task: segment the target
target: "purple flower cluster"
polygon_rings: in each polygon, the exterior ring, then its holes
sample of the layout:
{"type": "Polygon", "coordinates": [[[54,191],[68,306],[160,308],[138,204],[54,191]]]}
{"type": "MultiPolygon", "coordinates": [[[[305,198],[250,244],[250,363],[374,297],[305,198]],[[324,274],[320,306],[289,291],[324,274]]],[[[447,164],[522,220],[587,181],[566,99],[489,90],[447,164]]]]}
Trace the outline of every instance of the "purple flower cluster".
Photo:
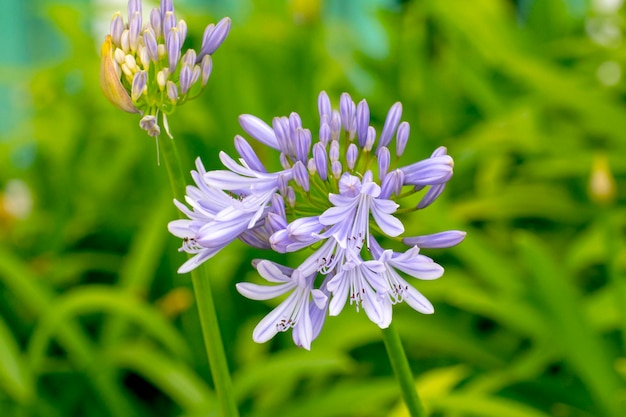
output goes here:
{"type": "Polygon", "coordinates": [[[237,161],[222,152],[219,157],[227,170],[206,171],[199,159],[192,175],[196,185],[187,187],[186,204],[174,202],[189,219],[171,221],[169,231],[183,240],[182,250],[195,255],[180,267],[179,273],[189,272],[237,238],[251,246],[283,253],[308,250],[308,255],[298,267],[292,268],[267,260],[257,260],[253,264],[261,276],[273,285],[237,284],[238,292],[251,299],[264,300],[290,294],[255,327],[253,340],[264,343],[278,333],[292,328],[295,345],[309,349],[313,340],[319,335],[327,314],[337,316],[347,303],[364,310],[369,319],[384,329],[392,321],[392,305],[403,301],[419,312],[431,314],[434,307],[405,277],[427,280],[439,278],[444,269],[431,259],[419,253],[421,248],[441,248],[456,245],[466,236],[464,231],[447,231],[430,235],[400,238],[406,229],[396,216],[401,202],[413,201],[403,212],[426,208],[441,194],[453,172],[453,160],[441,146],[429,158],[409,165],[395,167],[408,142],[410,128],[408,122],[400,122],[403,106],[398,102],[391,107],[379,136],[370,124],[370,111],[365,99],[356,105],[347,93],[341,95],[339,110],[334,110],[326,93],[321,92],[318,101],[320,124],[315,143],[311,131],[303,127],[299,114],[273,118],[272,127],[253,115],[242,115],[239,120],[243,130],[256,140],[279,151],[282,170],[269,173],[248,142],[241,136],[235,136],[235,145],[240,157],[237,161]],[[402,241],[409,248],[400,252],[383,248],[380,243],[386,237],[402,241]],[[393,162],[390,147],[396,153],[393,162]]]}
{"type": "Polygon", "coordinates": [[[126,23],[119,12],[115,14],[111,22],[110,29],[102,48],[101,74],[101,83],[104,94],[116,106],[128,112],[141,113],[143,117],[140,125],[149,135],[157,137],[160,133],[160,128],[157,122],[158,111],[162,112],[164,116],[164,124],[167,131],[167,122],[165,115],[173,112],[176,107],[197,96],[207,84],[212,68],[212,55],[223,42],[229,33],[231,22],[228,17],[206,27],[200,51],[189,49],[183,52],[183,48],[187,35],[187,23],[182,19],[177,21],[172,0],[161,0],[160,7],[152,9],[147,20],[143,18],[142,0],[128,0],[128,19],[126,23]]]}

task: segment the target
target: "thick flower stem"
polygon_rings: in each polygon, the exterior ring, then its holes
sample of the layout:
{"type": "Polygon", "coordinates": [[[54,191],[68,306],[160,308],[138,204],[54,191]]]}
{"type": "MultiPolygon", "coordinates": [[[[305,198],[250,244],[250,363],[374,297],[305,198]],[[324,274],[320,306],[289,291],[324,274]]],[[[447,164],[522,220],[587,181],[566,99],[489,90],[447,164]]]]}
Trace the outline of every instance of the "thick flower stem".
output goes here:
{"type": "Polygon", "coordinates": [[[399,383],[404,401],[411,417],[425,417],[426,414],[417,392],[414,379],[400,338],[392,323],[388,328],[382,330],[384,343],[395,375],[399,383]]]}
{"type": "MultiPolygon", "coordinates": [[[[234,396],[231,379],[225,352],[210,284],[205,267],[202,265],[191,272],[192,283],[205,347],[216,392],[219,401],[221,417],[238,417],[239,415],[234,396]]],[[[185,183],[185,177],[182,170],[178,154],[176,150],[174,140],[165,137],[161,140],[163,157],[167,169],[174,195],[179,201],[184,201],[185,183]]]]}

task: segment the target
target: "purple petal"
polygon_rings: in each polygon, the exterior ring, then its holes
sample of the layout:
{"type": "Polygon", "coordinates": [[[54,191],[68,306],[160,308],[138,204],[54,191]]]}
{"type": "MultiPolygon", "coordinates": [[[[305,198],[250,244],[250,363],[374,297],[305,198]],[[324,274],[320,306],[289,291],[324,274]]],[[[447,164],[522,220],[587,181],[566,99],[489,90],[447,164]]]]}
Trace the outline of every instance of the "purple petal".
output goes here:
{"type": "Polygon", "coordinates": [[[362,100],[358,105],[356,111],[356,131],[358,139],[359,146],[363,148],[367,140],[369,123],[370,119],[370,113],[368,105],[366,100],[362,100]]]}
{"type": "Polygon", "coordinates": [[[259,285],[251,283],[237,283],[236,288],[239,293],[245,297],[254,300],[267,300],[278,297],[286,293],[290,290],[294,288],[295,284],[291,282],[283,283],[284,284],[270,286],[264,285],[259,285]]]}
{"type": "Polygon", "coordinates": [[[454,230],[452,231],[448,231],[432,234],[413,237],[408,237],[403,239],[403,243],[410,246],[417,246],[421,248],[445,248],[457,245],[462,242],[466,235],[466,232],[454,230]]]}
{"type": "Polygon", "coordinates": [[[386,146],[390,143],[392,138],[395,133],[402,115],[402,105],[400,102],[396,102],[390,109],[387,115],[383,128],[379,141],[378,148],[379,150],[382,146],[386,146]]]}
{"type": "Polygon", "coordinates": [[[250,168],[255,171],[262,172],[267,172],[267,171],[249,143],[242,137],[236,134],[234,141],[235,147],[237,151],[241,157],[250,168]]]}
{"type": "Polygon", "coordinates": [[[239,117],[239,122],[244,131],[252,137],[262,143],[275,149],[279,149],[277,140],[273,129],[263,121],[257,117],[252,115],[245,114],[240,116],[239,117]]]}

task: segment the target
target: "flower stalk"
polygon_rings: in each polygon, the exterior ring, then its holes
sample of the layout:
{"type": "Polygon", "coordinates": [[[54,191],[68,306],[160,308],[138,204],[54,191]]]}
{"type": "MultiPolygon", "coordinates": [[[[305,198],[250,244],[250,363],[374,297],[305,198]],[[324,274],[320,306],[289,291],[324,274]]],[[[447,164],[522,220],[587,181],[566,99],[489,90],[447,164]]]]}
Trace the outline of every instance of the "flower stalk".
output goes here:
{"type": "MultiPolygon", "coordinates": [[[[238,417],[239,415],[232,387],[232,383],[218,321],[212,292],[205,265],[191,271],[192,284],[199,316],[201,329],[205,348],[208,359],[213,380],[220,407],[220,416],[225,417],[238,417]]],[[[185,179],[176,147],[175,141],[166,138],[166,140],[160,141],[162,152],[173,193],[176,199],[184,198],[185,186],[185,179]]]]}
{"type": "Polygon", "coordinates": [[[397,380],[400,386],[404,402],[411,417],[425,417],[426,413],[419,397],[414,380],[405,351],[402,345],[401,339],[392,323],[388,328],[382,330],[383,339],[391,365],[397,380]]]}

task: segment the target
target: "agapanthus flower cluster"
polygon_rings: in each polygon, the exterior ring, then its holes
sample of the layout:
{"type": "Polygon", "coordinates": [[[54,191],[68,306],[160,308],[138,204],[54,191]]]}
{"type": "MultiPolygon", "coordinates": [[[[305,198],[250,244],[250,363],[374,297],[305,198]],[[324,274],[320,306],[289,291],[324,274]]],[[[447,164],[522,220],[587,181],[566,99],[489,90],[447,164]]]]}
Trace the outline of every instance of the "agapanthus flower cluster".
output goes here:
{"type": "Polygon", "coordinates": [[[382,328],[388,327],[392,319],[392,305],[403,301],[419,312],[427,314],[434,312],[432,304],[412,285],[412,278],[431,280],[443,275],[443,268],[419,251],[423,248],[442,248],[452,246],[463,240],[465,232],[447,231],[423,236],[401,237],[406,228],[396,215],[426,208],[441,194],[453,172],[453,161],[444,147],[437,148],[428,159],[406,165],[398,165],[407,144],[410,128],[408,122],[401,122],[402,106],[398,101],[390,108],[380,135],[370,124],[370,111],[365,99],[356,105],[347,93],[341,94],[339,110],[332,109],[329,97],[322,91],[318,100],[320,127],[315,132],[303,127],[299,114],[274,118],[271,126],[253,115],[241,115],[239,121],[244,131],[254,139],[278,151],[282,170],[269,172],[246,139],[236,135],[234,143],[240,157],[236,160],[222,152],[219,157],[227,170],[206,171],[199,158],[192,175],[196,185],[187,187],[186,204],[175,200],[176,206],[189,218],[170,222],[169,231],[184,241],[181,250],[194,255],[178,269],[180,273],[188,272],[216,254],[233,240],[238,239],[255,248],[269,249],[281,253],[305,251],[306,256],[300,265],[294,267],[279,264],[269,260],[256,260],[252,263],[262,278],[274,285],[237,283],[238,292],[251,299],[264,300],[287,295],[285,299],[255,327],[253,340],[264,343],[278,333],[293,328],[293,342],[307,349],[319,334],[327,314],[337,316],[347,303],[365,311],[368,318],[382,328]],[[391,240],[404,243],[405,249],[397,252],[382,245],[391,240]]]}
{"type": "Polygon", "coordinates": [[[212,68],[212,55],[223,42],[228,34],[231,22],[229,18],[224,18],[217,23],[208,25],[205,30],[200,51],[189,49],[183,52],[183,47],[187,34],[187,23],[182,19],[177,21],[172,0],[161,0],[160,7],[152,9],[146,21],[142,15],[142,0],[128,0],[128,15],[126,23],[119,12],[114,15],[110,28],[102,47],[101,68],[101,85],[105,96],[117,107],[128,112],[142,114],[140,125],[150,135],[156,137],[160,134],[158,119],[159,112],[163,115],[163,125],[168,135],[167,115],[172,113],[176,107],[197,96],[207,84],[212,68]]]}

